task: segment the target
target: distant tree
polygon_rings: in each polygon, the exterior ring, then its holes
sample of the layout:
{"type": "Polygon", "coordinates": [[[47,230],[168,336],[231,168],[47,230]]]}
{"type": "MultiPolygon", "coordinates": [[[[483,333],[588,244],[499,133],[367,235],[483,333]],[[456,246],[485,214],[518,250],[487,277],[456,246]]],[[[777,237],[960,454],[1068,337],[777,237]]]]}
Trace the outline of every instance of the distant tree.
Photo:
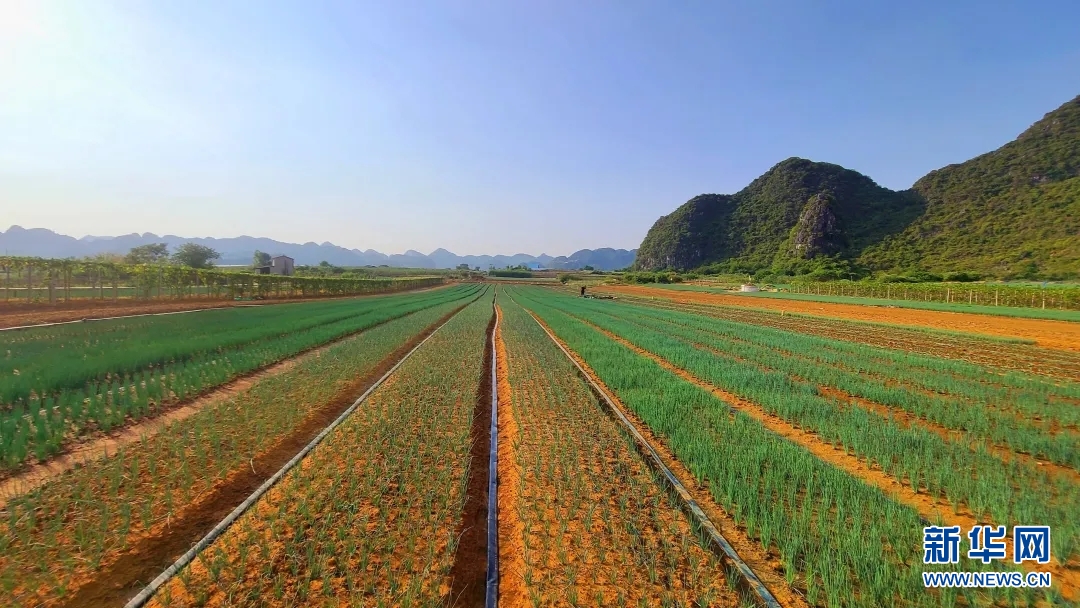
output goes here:
{"type": "Polygon", "coordinates": [[[595,270],[593,266],[589,265],[585,265],[583,268],[583,270],[587,271],[591,271],[595,270]]]}
{"type": "Polygon", "coordinates": [[[467,263],[457,264],[457,270],[463,270],[467,271],[469,270],[469,266],[467,263]]]}
{"type": "Polygon", "coordinates": [[[168,245],[165,243],[155,243],[135,247],[130,250],[128,254],[124,256],[124,262],[131,264],[158,263],[168,260],[168,245]]]}
{"type": "Polygon", "coordinates": [[[180,245],[172,257],[176,263],[194,268],[211,268],[215,260],[220,259],[221,254],[209,247],[190,242],[180,245]]]}
{"type": "Polygon", "coordinates": [[[269,253],[266,253],[259,250],[255,250],[253,257],[253,266],[257,268],[269,265],[271,261],[271,257],[269,253]]]}
{"type": "Polygon", "coordinates": [[[125,261],[125,256],[118,254],[105,252],[92,255],[85,256],[83,260],[99,263],[117,263],[125,261]]]}

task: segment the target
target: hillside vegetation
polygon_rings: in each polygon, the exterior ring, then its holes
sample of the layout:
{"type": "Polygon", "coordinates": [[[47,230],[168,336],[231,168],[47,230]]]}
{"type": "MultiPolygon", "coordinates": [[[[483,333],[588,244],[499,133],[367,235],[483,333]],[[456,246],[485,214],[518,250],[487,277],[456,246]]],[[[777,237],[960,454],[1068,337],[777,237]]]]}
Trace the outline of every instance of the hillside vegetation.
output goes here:
{"type": "Polygon", "coordinates": [[[1004,147],[963,163],[936,170],[917,181],[911,189],[897,192],[877,185],[871,178],[836,165],[795,158],[782,161],[735,195],[699,195],[655,222],[639,248],[636,267],[643,270],[703,268],[707,270],[811,275],[823,278],[846,278],[849,274],[966,271],[997,278],[1076,278],[1080,272],[1080,100],[1079,96],[1050,113],[1004,147]]]}

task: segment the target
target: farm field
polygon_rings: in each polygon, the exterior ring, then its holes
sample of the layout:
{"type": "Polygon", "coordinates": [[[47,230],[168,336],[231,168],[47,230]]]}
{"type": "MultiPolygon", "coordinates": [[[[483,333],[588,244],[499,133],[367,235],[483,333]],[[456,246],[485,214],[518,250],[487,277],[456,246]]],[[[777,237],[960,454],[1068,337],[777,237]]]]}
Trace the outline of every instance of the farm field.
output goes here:
{"type": "Polygon", "coordinates": [[[11,353],[0,372],[0,422],[6,421],[10,463],[0,493],[0,596],[5,606],[156,606],[480,606],[489,598],[504,606],[1073,606],[1080,595],[1080,355],[1005,338],[623,294],[614,300],[579,298],[558,287],[466,284],[418,293],[116,320],[0,333],[11,353]],[[924,525],[1049,525],[1051,557],[1046,564],[969,560],[966,534],[956,564],[923,564],[924,525]],[[923,572],[1049,572],[1052,588],[925,589],[923,572]],[[15,483],[37,460],[49,465],[121,428],[131,434],[160,418],[155,430],[24,486],[15,483]]]}
{"type": "Polygon", "coordinates": [[[930,356],[934,358],[961,361],[1023,377],[1030,374],[1066,379],[1080,377],[1080,356],[1070,352],[1039,347],[1032,341],[925,328],[905,327],[870,322],[828,318],[802,314],[788,314],[784,311],[759,310],[730,306],[672,302],[664,299],[621,296],[622,301],[663,309],[683,311],[705,316],[792,331],[845,341],[930,356]]]}
{"type": "Polygon", "coordinates": [[[159,317],[151,316],[0,332],[0,350],[6,354],[0,361],[0,471],[14,469],[31,459],[44,459],[63,450],[72,441],[95,431],[106,432],[135,420],[153,416],[235,378],[301,352],[407,314],[467,296],[477,290],[476,286],[459,286],[430,292],[362,299],[249,308],[233,308],[159,317]]]}
{"type": "MultiPolygon", "coordinates": [[[[669,284],[662,288],[678,291],[693,291],[722,294],[751,298],[768,298],[853,305],[895,307],[912,309],[1066,321],[1080,321],[1080,310],[1076,310],[1076,287],[1051,287],[1047,290],[1035,292],[1029,301],[1032,305],[1017,306],[993,305],[994,287],[985,285],[958,285],[950,287],[932,286],[956,301],[923,301],[915,298],[927,288],[920,285],[914,288],[900,284],[884,287],[878,285],[871,288],[883,292],[887,289],[900,296],[910,289],[909,298],[900,299],[885,297],[884,293],[877,297],[867,296],[781,291],[743,292],[708,286],[681,284],[669,284]],[[1044,300],[1044,294],[1048,301],[1046,307],[1039,306],[1044,300]],[[981,298],[981,303],[976,303],[975,297],[981,298]]],[[[858,289],[858,285],[846,286],[848,292],[858,289]]],[[[862,290],[865,294],[870,288],[863,286],[862,290]]],[[[794,289],[807,289],[797,285],[794,289]]],[[[1004,287],[1008,292],[1016,289],[1004,287]]]]}
{"type": "Polygon", "coordinates": [[[480,293],[464,292],[454,299],[410,313],[338,342],[274,375],[262,378],[246,389],[208,402],[191,416],[168,427],[151,440],[134,443],[108,458],[95,460],[55,478],[28,493],[5,497],[0,520],[0,592],[16,606],[57,605],[84,606],[112,605],[155,576],[196,541],[323,428],[419,340],[480,293]]]}
{"type": "Polygon", "coordinates": [[[500,604],[506,606],[564,605],[622,605],[739,605],[739,596],[720,559],[706,547],[615,421],[607,416],[593,394],[535,320],[511,298],[500,298],[501,319],[498,342],[504,371],[500,375],[500,519],[500,604]]]}
{"type": "Polygon", "coordinates": [[[485,344],[492,317],[492,297],[481,297],[447,323],[314,450],[195,561],[158,592],[151,606],[178,606],[232,603],[255,605],[429,605],[462,592],[451,577],[460,534],[458,523],[464,508],[469,467],[484,465],[468,461],[472,420],[484,371],[485,344]]]}
{"type": "MultiPolygon", "coordinates": [[[[706,482],[714,498],[751,536],[776,552],[790,583],[814,605],[951,605],[959,599],[974,605],[1077,600],[1077,493],[1075,425],[1070,419],[1078,384],[1028,378],[1021,386],[990,373],[967,378],[952,376],[956,394],[930,406],[926,393],[887,382],[883,388],[857,374],[843,375],[816,358],[829,345],[855,368],[875,358],[903,355],[931,370],[937,364],[932,358],[867,348],[836,340],[806,343],[796,332],[764,331],[759,327],[610,301],[573,298],[551,290],[516,288],[514,299],[537,314],[670,449],[698,477],[706,482]],[[1054,531],[1053,591],[1017,590],[927,592],[918,572],[941,567],[921,564],[922,520],[970,525],[987,521],[1010,525],[1044,520],[1054,531]],[[1007,394],[1028,396],[996,411],[975,397],[988,382],[1007,394]],[[986,417],[986,421],[970,429],[959,419],[986,417]],[[1063,440],[1060,452],[1048,445],[1063,440]]],[[[903,368],[888,372],[902,379],[908,374],[903,368]]],[[[967,569],[987,567],[972,560],[967,569]]]]}
{"type": "MultiPolygon", "coordinates": [[[[68,323],[78,321],[126,316],[169,313],[231,307],[243,308],[268,306],[277,304],[381,297],[387,294],[374,293],[366,295],[340,296],[303,296],[298,294],[288,298],[255,301],[241,300],[208,300],[197,298],[180,298],[142,299],[136,298],[102,299],[75,299],[48,304],[11,300],[0,303],[0,330],[52,323],[68,323]]],[[[387,293],[411,293],[440,288],[441,285],[429,286],[418,286],[412,289],[387,293]]]]}
{"type": "Polygon", "coordinates": [[[739,295],[701,292],[652,287],[608,285],[594,289],[599,293],[605,293],[617,296],[632,296],[657,298],[685,304],[700,304],[788,312],[827,318],[866,321],[884,324],[927,328],[1031,341],[1046,349],[1080,352],[1080,323],[1067,321],[994,316],[990,315],[833,303],[774,298],[750,298],[739,295]]]}

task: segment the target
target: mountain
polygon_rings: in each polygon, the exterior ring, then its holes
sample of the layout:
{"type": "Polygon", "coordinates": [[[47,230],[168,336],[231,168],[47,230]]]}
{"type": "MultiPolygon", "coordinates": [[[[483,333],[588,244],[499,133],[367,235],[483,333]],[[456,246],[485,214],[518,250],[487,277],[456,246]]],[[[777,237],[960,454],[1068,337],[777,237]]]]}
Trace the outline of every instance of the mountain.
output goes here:
{"type": "Polygon", "coordinates": [[[105,253],[124,254],[134,247],[151,243],[166,242],[172,251],[181,244],[191,242],[210,247],[222,254],[219,264],[250,264],[255,250],[294,257],[297,264],[313,265],[325,261],[341,266],[385,265],[399,267],[442,269],[454,268],[463,263],[486,270],[491,264],[499,268],[521,264],[531,264],[560,269],[578,269],[587,265],[604,270],[624,269],[634,263],[634,250],[614,249],[581,250],[569,256],[552,257],[545,254],[536,256],[520,253],[509,256],[503,255],[459,256],[441,248],[427,255],[411,249],[402,254],[387,255],[374,250],[347,249],[328,242],[296,244],[282,242],[266,238],[244,236],[228,238],[189,238],[172,235],[159,236],[151,233],[134,233],[115,237],[87,236],[78,239],[41,228],[27,229],[12,225],[6,232],[0,232],[0,254],[53,258],[82,257],[105,253]]]}
{"type": "Polygon", "coordinates": [[[867,176],[836,165],[797,158],[786,159],[733,195],[701,194],[655,222],[638,249],[636,267],[649,270],[667,268],[683,270],[712,265],[734,271],[806,272],[825,260],[842,260],[869,271],[973,271],[987,276],[1069,278],[1080,272],[1080,100],[1079,96],[1044,117],[1015,140],[996,150],[963,163],[933,171],[900,193],[880,186],[867,176]]]}

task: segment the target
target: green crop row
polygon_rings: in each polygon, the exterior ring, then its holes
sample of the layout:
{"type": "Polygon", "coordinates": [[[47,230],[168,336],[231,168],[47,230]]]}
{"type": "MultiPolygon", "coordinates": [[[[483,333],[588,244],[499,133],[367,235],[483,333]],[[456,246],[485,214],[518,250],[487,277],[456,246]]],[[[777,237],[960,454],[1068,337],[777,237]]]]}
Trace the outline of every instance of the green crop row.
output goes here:
{"type": "Polygon", "coordinates": [[[917,384],[922,372],[896,365],[891,366],[875,361],[873,349],[862,347],[836,349],[816,338],[680,313],[619,305],[605,308],[642,326],[716,349],[721,356],[743,359],[777,371],[796,376],[816,385],[839,388],[855,396],[912,413],[942,426],[1068,466],[1080,469],[1080,433],[1054,432],[1057,425],[1075,425],[1080,419],[1080,408],[1070,403],[1052,403],[1025,392],[1024,397],[1008,395],[981,384],[953,379],[948,383],[952,394],[929,393],[892,385],[894,380],[909,384],[917,384]]]}
{"type": "MultiPolygon", "coordinates": [[[[795,335],[800,336],[801,342],[817,356],[829,357],[828,361],[847,361],[854,355],[860,362],[859,370],[886,374],[898,369],[905,370],[906,380],[928,390],[944,392],[1001,404],[1005,401],[1035,407],[1045,406],[1048,401],[1065,400],[1074,404],[1070,407],[1056,408],[1053,413],[1076,416],[1076,403],[1080,401],[1080,382],[1046,379],[1016,371],[1002,372],[971,363],[945,357],[957,337],[940,335],[936,330],[919,330],[853,321],[800,318],[808,323],[827,323],[846,334],[852,336],[852,340],[813,336],[800,331],[797,324],[791,323],[783,328],[763,326],[759,317],[730,308],[640,301],[644,308],[690,313],[713,323],[716,331],[738,328],[762,339],[777,337],[786,340],[795,335]],[[932,338],[943,356],[939,357],[856,343],[860,332],[883,332],[909,338],[914,334],[924,334],[928,343],[932,338]]],[[[988,353],[994,350],[986,340],[968,335],[959,339],[976,344],[982,342],[988,353]]],[[[1012,354],[1006,351],[999,355],[1006,358],[1012,354]]]]}
{"type": "Polygon", "coordinates": [[[880,285],[837,282],[833,283],[795,285],[796,292],[735,292],[709,287],[690,285],[663,286],[669,289],[726,293],[753,298],[770,298],[859,305],[893,306],[915,309],[1080,322],[1080,289],[1074,286],[1047,289],[1036,287],[997,285],[977,285],[955,286],[935,284],[880,285]]]}
{"type": "MultiPolygon", "coordinates": [[[[512,455],[521,475],[507,478],[517,482],[515,501],[506,507],[500,504],[500,521],[505,509],[513,510],[520,524],[520,536],[502,540],[514,547],[521,546],[521,572],[509,571],[507,577],[521,576],[531,605],[605,605],[613,599],[615,605],[686,606],[736,605],[739,599],[729,586],[737,582],[723,575],[725,567],[694,532],[691,524],[635,449],[631,438],[602,408],[572,364],[519,304],[500,296],[501,319],[500,330],[506,349],[507,379],[511,387],[510,405],[517,430],[514,436],[499,440],[512,442],[512,455]],[[605,601],[606,589],[616,589],[615,597],[605,601]]],[[[512,466],[500,457],[500,468],[512,466]]]]}
{"type": "Polygon", "coordinates": [[[0,404],[11,404],[29,399],[31,395],[48,395],[63,389],[81,388],[89,381],[161,367],[172,362],[188,360],[197,355],[220,354],[382,310],[391,309],[403,302],[436,300],[474,287],[461,286],[445,290],[344,300],[210,310],[193,313],[138,317],[0,332],[0,404]]]}
{"type": "Polygon", "coordinates": [[[486,463],[469,462],[471,425],[478,384],[482,374],[487,324],[492,315],[490,293],[465,309],[427,342],[318,446],[195,560],[158,592],[150,606],[199,606],[235,602],[257,604],[276,602],[286,605],[439,605],[447,598],[443,585],[453,564],[469,467],[486,467],[486,463]]]}
{"type": "Polygon", "coordinates": [[[1080,356],[1064,351],[1047,349],[1032,345],[1030,341],[921,327],[907,326],[745,308],[680,302],[657,298],[620,297],[620,301],[646,305],[653,308],[692,312],[699,315],[820,337],[828,341],[837,341],[875,347],[895,357],[909,356],[904,364],[925,369],[936,374],[955,375],[985,384],[1031,391],[1049,397],[1080,399],[1080,386],[1073,380],[1071,389],[1054,389],[1051,381],[1062,380],[1067,384],[1080,375],[1080,356]]]}
{"type": "MultiPolygon", "coordinates": [[[[1053,478],[1033,465],[1014,460],[1007,463],[983,450],[947,440],[918,426],[906,428],[877,413],[859,408],[843,408],[821,394],[815,385],[791,379],[787,374],[764,370],[754,364],[725,357],[694,346],[678,336],[679,329],[671,323],[655,329],[623,320],[639,312],[633,308],[565,298],[553,301],[551,305],[613,333],[713,385],[747,399],[767,411],[819,435],[824,441],[842,446],[914,489],[958,505],[965,505],[981,520],[989,516],[998,523],[1011,526],[1031,521],[1045,522],[1054,528],[1054,554],[1064,558],[1073,556],[1080,548],[1080,520],[1074,506],[1080,503],[1080,488],[1070,480],[1053,478]],[[1020,492],[1016,487],[1034,489],[1020,492]]],[[[692,338],[710,342],[720,352],[737,352],[738,344],[710,339],[708,334],[690,334],[692,338]]]]}
{"type": "MultiPolygon", "coordinates": [[[[66,442],[91,430],[109,430],[130,420],[155,415],[164,408],[222,384],[244,373],[260,368],[308,349],[416,311],[465,298],[475,293],[477,287],[459,287],[429,293],[387,297],[353,303],[358,310],[344,315],[336,310],[326,322],[295,324],[296,318],[288,317],[293,324],[281,323],[273,327],[273,333],[245,342],[222,330],[224,346],[214,347],[215,335],[202,335],[187,341],[183,357],[152,367],[128,373],[119,372],[133,367],[112,368],[113,357],[125,358],[125,348],[133,348],[128,339],[110,342],[107,353],[85,355],[87,363],[83,370],[72,371],[68,382],[73,385],[78,374],[83,374],[81,387],[56,390],[41,386],[28,401],[18,401],[0,410],[0,469],[18,466],[31,456],[42,459],[60,451],[66,442]]],[[[19,365],[42,369],[50,358],[48,353],[40,353],[35,360],[20,359],[19,365]]],[[[296,316],[303,312],[302,303],[289,313],[296,316]]],[[[182,328],[170,327],[183,341],[182,328]]],[[[167,325],[175,317],[161,317],[167,325]]],[[[54,364],[63,369],[64,361],[54,364]]]]}
{"type": "Polygon", "coordinates": [[[189,418],[174,423],[148,441],[134,443],[108,458],[91,462],[27,494],[11,499],[0,511],[0,595],[16,606],[33,606],[72,594],[72,585],[113,562],[138,539],[190,514],[187,509],[238,469],[250,467],[253,460],[296,430],[310,415],[339,395],[344,387],[371,373],[389,354],[465,302],[458,299],[409,314],[328,347],[321,356],[304,359],[291,368],[258,380],[249,388],[229,398],[212,401],[189,418]]]}
{"type": "MultiPolygon", "coordinates": [[[[968,605],[983,605],[1002,600],[1031,605],[1039,595],[1033,590],[942,590],[938,593],[927,592],[922,583],[920,571],[947,568],[921,564],[922,521],[916,511],[887,497],[883,492],[818,459],[800,447],[779,437],[745,414],[733,411],[708,391],[685,380],[561,310],[571,300],[540,289],[514,289],[516,299],[538,314],[564,341],[586,361],[604,383],[656,433],[668,443],[676,456],[700,480],[706,481],[715,500],[767,548],[777,550],[788,582],[806,589],[809,603],[836,606],[954,606],[962,594],[968,605]]],[[[982,568],[976,561],[965,562],[964,569],[982,568]]]]}

